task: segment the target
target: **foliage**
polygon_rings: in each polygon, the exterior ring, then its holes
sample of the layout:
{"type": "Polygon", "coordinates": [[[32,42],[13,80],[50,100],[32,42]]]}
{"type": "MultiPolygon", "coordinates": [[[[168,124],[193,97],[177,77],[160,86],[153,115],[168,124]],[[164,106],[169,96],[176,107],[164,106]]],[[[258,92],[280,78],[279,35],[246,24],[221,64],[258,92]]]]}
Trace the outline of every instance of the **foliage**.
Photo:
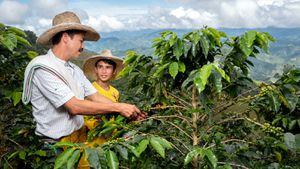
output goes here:
{"type": "Polygon", "coordinates": [[[14,27],[10,27],[0,24],[0,80],[0,100],[1,104],[0,111],[0,134],[0,153],[1,157],[0,162],[0,166],[4,168],[37,168],[46,167],[51,168],[51,154],[46,153],[46,151],[42,149],[42,143],[37,138],[34,133],[34,128],[35,126],[32,117],[30,108],[20,104],[24,71],[26,66],[32,58],[38,55],[35,51],[28,50],[34,47],[26,40],[28,37],[26,33],[19,29],[14,27]]]}
{"type": "Polygon", "coordinates": [[[154,56],[148,56],[129,50],[125,59],[126,68],[121,73],[121,78],[117,83],[117,88],[123,91],[122,101],[134,103],[143,110],[148,112],[150,117],[142,121],[134,122],[119,116],[112,121],[103,117],[98,126],[89,132],[89,140],[99,137],[106,137],[107,142],[100,145],[87,143],[58,143],[54,146],[42,144],[34,134],[34,123],[32,119],[30,108],[19,104],[24,69],[30,59],[38,54],[32,51],[44,52],[44,50],[30,46],[26,38],[32,43],[35,36],[26,37],[23,31],[2,25],[0,33],[1,79],[1,87],[0,91],[1,99],[1,123],[5,128],[1,128],[1,157],[0,166],[4,168],[76,168],[80,159],[85,156],[89,162],[91,168],[222,168],[299,168],[300,148],[299,125],[299,68],[287,69],[282,76],[278,76],[277,82],[268,84],[254,81],[249,77],[249,70],[253,63],[251,58],[268,51],[269,43],[275,40],[266,32],[249,31],[239,36],[228,37],[225,33],[212,28],[205,28],[187,33],[180,37],[173,32],[169,31],[162,32],[160,37],[153,39],[154,56]]]}

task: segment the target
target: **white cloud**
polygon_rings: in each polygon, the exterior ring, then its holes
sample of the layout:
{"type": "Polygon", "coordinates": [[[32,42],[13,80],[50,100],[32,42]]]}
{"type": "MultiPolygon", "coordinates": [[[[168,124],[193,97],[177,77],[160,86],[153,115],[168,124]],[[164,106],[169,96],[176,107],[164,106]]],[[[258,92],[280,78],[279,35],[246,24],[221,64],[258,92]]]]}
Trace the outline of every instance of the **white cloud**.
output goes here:
{"type": "Polygon", "coordinates": [[[90,16],[88,21],[88,25],[89,25],[95,29],[100,32],[106,32],[111,31],[125,29],[124,24],[114,17],[107,16],[103,15],[102,15],[98,17],[92,17],[90,16]]]}
{"type": "Polygon", "coordinates": [[[29,4],[31,8],[32,15],[42,17],[48,18],[52,18],[54,16],[58,13],[59,13],[68,9],[68,0],[31,0],[29,3],[29,4]]]}
{"type": "Polygon", "coordinates": [[[30,0],[27,4],[14,0],[3,0],[0,4],[0,22],[2,22],[25,29],[34,30],[38,36],[47,29],[51,27],[53,17],[60,12],[68,10],[74,11],[80,18],[82,23],[86,24],[91,26],[100,32],[105,32],[119,30],[130,30],[155,28],[200,28],[205,25],[213,27],[253,27],[251,28],[272,26],[285,27],[300,27],[300,0],[164,0],[172,5],[160,7],[143,5],[143,7],[130,5],[126,6],[111,5],[107,3],[102,2],[102,7],[99,1],[90,2],[86,1],[53,0],[30,0]]]}
{"type": "Polygon", "coordinates": [[[0,7],[0,22],[2,22],[8,24],[14,24],[23,23],[28,11],[28,5],[20,3],[20,2],[12,0],[5,0],[1,2],[0,7]]]}

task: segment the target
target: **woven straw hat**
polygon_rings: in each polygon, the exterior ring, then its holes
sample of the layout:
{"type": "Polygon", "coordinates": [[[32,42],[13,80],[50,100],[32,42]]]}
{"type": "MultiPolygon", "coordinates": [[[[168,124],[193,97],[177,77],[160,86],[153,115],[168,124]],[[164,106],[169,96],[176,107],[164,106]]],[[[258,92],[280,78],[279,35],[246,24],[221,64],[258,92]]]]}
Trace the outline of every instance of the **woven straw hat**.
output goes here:
{"type": "Polygon", "coordinates": [[[37,40],[37,43],[47,46],[51,46],[52,44],[51,40],[53,36],[60,32],[68,30],[81,30],[86,32],[84,39],[90,41],[96,41],[100,39],[100,35],[92,28],[88,26],[84,25],[82,25],[79,18],[75,13],[68,11],[66,11],[55,16],[52,21],[52,27],[40,35],[37,40]]]}
{"type": "Polygon", "coordinates": [[[92,56],[85,60],[83,67],[83,70],[85,74],[89,79],[93,81],[97,80],[97,76],[94,70],[95,66],[95,64],[98,60],[103,59],[108,59],[114,61],[116,64],[115,75],[114,73],[113,79],[115,79],[119,72],[124,68],[123,59],[120,58],[116,56],[113,56],[110,50],[106,49],[102,51],[101,52],[99,55],[96,55],[92,56]]]}

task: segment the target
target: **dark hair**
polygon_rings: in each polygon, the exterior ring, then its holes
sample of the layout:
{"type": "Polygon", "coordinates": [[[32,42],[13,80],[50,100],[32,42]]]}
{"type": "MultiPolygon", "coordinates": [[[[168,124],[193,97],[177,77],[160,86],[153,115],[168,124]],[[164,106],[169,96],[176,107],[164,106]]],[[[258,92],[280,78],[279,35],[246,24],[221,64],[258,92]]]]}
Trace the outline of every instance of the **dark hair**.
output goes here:
{"type": "Polygon", "coordinates": [[[113,66],[113,70],[117,69],[116,68],[116,63],[113,61],[109,59],[107,59],[103,58],[105,59],[100,59],[95,62],[95,66],[96,68],[98,64],[100,61],[104,61],[103,62],[113,66]]]}
{"type": "Polygon", "coordinates": [[[62,37],[63,33],[67,33],[71,38],[71,39],[73,38],[75,34],[85,34],[86,32],[87,31],[79,30],[65,30],[67,31],[63,31],[56,34],[52,37],[52,45],[55,45],[59,43],[62,37]]]}

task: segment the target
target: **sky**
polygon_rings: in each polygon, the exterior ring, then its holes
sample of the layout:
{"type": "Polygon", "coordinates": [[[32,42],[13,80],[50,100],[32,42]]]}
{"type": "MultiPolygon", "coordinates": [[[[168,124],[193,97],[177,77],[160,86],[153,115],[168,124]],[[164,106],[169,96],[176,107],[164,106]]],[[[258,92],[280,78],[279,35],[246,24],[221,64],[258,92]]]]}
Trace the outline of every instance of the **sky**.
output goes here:
{"type": "Polygon", "coordinates": [[[124,30],[157,29],[184,29],[188,28],[193,29],[198,29],[204,26],[208,26],[216,28],[253,28],[276,27],[300,27],[300,0],[150,0],[57,0],[0,0],[0,22],[11,26],[15,26],[26,30],[30,30],[34,32],[38,35],[51,27],[53,17],[57,14],[64,11],[74,11],[80,18],[82,23],[91,26],[99,32],[106,32],[124,30]]]}

